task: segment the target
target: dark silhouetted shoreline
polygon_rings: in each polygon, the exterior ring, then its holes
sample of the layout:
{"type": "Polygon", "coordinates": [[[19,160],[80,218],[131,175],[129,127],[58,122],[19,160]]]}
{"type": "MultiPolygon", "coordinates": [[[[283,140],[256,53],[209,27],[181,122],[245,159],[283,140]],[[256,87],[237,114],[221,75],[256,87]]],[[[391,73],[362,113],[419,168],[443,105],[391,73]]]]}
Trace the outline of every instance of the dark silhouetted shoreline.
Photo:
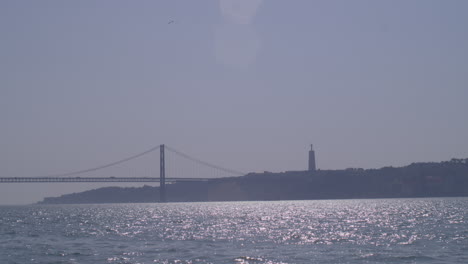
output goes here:
{"type": "MultiPolygon", "coordinates": [[[[403,167],[385,167],[378,169],[369,169],[353,168],[341,170],[292,171],[277,173],[268,172],[260,173],[252,173],[239,177],[224,178],[203,182],[182,182],[166,185],[168,202],[225,201],[305,200],[314,199],[345,199],[368,198],[391,198],[468,196],[468,159],[453,159],[449,161],[439,162],[414,163],[403,167]]],[[[59,197],[47,197],[39,204],[71,204],[102,203],[136,203],[159,202],[159,187],[142,186],[144,187],[108,187],[77,193],[63,195],[59,197]]]]}

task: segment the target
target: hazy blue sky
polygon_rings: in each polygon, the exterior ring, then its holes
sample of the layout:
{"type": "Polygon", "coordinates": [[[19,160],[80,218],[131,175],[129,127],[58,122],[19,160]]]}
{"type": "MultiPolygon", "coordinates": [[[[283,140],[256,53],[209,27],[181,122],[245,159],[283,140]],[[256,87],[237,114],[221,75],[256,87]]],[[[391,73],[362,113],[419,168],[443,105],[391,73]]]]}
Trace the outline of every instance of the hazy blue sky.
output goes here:
{"type": "MultiPolygon", "coordinates": [[[[376,168],[389,165],[400,166],[419,161],[437,161],[468,157],[468,0],[318,1],[249,0],[241,1],[0,1],[0,176],[15,177],[51,174],[92,167],[137,153],[163,143],[215,164],[243,171],[278,171],[306,169],[309,144],[314,143],[318,168],[339,169],[350,167],[376,168]]],[[[0,204],[23,203],[39,200],[43,197],[98,187],[90,184],[0,184],[0,204]]]]}

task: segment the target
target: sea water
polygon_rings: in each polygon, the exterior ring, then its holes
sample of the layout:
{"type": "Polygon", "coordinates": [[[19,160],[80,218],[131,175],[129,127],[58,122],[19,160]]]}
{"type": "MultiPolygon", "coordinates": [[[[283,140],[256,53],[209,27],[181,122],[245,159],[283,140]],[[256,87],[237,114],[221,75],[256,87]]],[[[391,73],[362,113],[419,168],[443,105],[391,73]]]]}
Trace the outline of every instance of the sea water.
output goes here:
{"type": "Polygon", "coordinates": [[[323,200],[318,201],[230,202],[202,203],[133,204],[1,206],[0,208],[0,263],[204,263],[468,263],[468,198],[436,198],[430,199],[323,200]]]}

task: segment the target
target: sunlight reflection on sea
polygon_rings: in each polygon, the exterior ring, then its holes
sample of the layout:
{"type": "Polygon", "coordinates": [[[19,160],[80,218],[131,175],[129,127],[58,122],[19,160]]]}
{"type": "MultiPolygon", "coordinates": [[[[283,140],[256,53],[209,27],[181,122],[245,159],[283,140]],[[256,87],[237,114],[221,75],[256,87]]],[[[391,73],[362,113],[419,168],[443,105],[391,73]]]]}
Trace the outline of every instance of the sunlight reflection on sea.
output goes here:
{"type": "Polygon", "coordinates": [[[442,198],[436,199],[339,200],[315,201],[247,202],[140,204],[25,206],[0,207],[0,263],[224,263],[371,263],[375,262],[396,263],[468,263],[468,227],[467,198],[442,198]]]}

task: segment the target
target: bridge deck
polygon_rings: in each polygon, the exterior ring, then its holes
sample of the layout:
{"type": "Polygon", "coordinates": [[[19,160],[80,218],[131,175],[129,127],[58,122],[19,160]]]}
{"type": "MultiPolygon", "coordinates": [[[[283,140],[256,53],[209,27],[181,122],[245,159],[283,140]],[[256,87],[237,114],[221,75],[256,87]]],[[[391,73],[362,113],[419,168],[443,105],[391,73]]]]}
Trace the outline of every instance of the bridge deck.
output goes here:
{"type": "MultiPolygon", "coordinates": [[[[89,182],[160,182],[160,177],[0,177],[0,183],[50,183],[54,182],[59,183],[66,183],[89,182]]],[[[208,181],[213,179],[207,178],[165,178],[165,181],[170,183],[181,182],[193,182],[208,181]]]]}

